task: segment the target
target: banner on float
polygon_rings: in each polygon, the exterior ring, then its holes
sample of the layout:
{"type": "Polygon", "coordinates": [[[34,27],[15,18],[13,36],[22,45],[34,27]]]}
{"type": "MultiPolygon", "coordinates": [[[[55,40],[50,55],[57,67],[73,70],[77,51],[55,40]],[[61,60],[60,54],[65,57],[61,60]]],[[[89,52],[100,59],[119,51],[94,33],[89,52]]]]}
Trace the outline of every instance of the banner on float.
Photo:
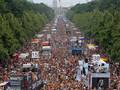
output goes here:
{"type": "Polygon", "coordinates": [[[92,60],[95,61],[100,61],[100,55],[98,54],[93,54],[92,56],[92,60]]]}
{"type": "Polygon", "coordinates": [[[36,59],[40,58],[39,55],[39,51],[32,51],[32,57],[30,58],[36,59]]]}

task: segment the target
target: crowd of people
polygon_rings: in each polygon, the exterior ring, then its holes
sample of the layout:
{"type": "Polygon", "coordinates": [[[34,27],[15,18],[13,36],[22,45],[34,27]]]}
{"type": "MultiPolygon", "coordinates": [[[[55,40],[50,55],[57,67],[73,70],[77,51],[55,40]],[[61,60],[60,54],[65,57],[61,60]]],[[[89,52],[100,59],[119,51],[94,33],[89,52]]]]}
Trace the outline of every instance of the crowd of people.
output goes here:
{"type": "MultiPolygon", "coordinates": [[[[57,25],[56,27],[57,31],[54,33],[52,33],[52,36],[50,40],[49,40],[51,44],[52,48],[52,50],[50,58],[46,59],[46,56],[40,56],[39,60],[37,62],[39,65],[40,70],[41,74],[40,74],[43,81],[44,81],[44,85],[42,89],[43,90],[84,90],[83,87],[82,82],[80,82],[75,79],[77,71],[76,72],[78,64],[78,60],[85,58],[85,56],[73,56],[71,53],[70,55],[68,49],[70,45],[69,44],[69,37],[66,33],[66,29],[65,24],[63,20],[64,19],[58,19],[57,25]]],[[[19,59],[16,57],[11,58],[7,67],[8,68],[2,68],[2,65],[0,65],[0,83],[5,82],[3,81],[8,81],[9,79],[10,74],[13,70],[17,72],[17,74],[21,74],[22,73],[20,69],[21,66],[25,63],[30,62],[34,62],[30,57],[32,56],[30,56],[25,59],[27,60],[21,59],[19,59]]],[[[120,89],[120,72],[119,67],[120,69],[120,64],[111,63],[111,82],[112,88],[119,88],[118,90],[120,89]]],[[[26,52],[31,53],[32,50],[39,50],[40,48],[40,46],[38,45],[36,46],[31,44],[31,42],[26,41],[25,46],[24,44],[23,48],[16,52],[18,54],[22,52],[26,52]]],[[[50,28],[53,26],[49,26],[49,30],[51,30],[50,28]]],[[[53,25],[53,24],[54,23],[50,24],[53,25]]],[[[48,37],[43,37],[46,38],[48,37]]],[[[44,40],[46,40],[45,38],[44,40]]]]}
{"type": "Polygon", "coordinates": [[[120,90],[120,63],[113,63],[112,61],[111,66],[111,71],[110,69],[111,73],[111,88],[114,89],[120,90]]]}
{"type": "Polygon", "coordinates": [[[75,76],[77,64],[78,60],[79,60],[77,56],[73,56],[69,54],[68,53],[68,49],[67,49],[69,45],[66,44],[68,44],[67,40],[68,38],[66,34],[65,33],[65,28],[64,24],[62,20],[58,21],[60,23],[56,23],[58,24],[57,31],[56,33],[52,35],[52,43],[53,45],[51,46],[55,46],[52,51],[52,55],[50,59],[45,61],[46,60],[40,60],[41,65],[45,65],[42,68],[42,77],[46,82],[46,83],[43,88],[43,90],[82,90],[82,87],[80,82],[76,81],[75,80],[75,76]]]}

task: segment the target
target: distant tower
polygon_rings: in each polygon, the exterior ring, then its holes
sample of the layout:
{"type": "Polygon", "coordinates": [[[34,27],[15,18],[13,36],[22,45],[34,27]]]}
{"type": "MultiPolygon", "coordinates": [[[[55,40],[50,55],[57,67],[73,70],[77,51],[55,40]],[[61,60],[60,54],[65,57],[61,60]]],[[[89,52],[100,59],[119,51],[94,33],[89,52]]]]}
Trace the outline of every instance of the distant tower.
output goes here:
{"type": "Polygon", "coordinates": [[[56,15],[57,13],[57,0],[53,0],[53,8],[55,12],[56,15]]]}
{"type": "Polygon", "coordinates": [[[33,3],[33,0],[26,0],[29,2],[33,3]]]}
{"type": "Polygon", "coordinates": [[[56,8],[57,8],[57,0],[53,0],[53,7],[56,8]]]}
{"type": "Polygon", "coordinates": [[[86,0],[86,2],[89,2],[93,0],[91,0],[86,0]]]}

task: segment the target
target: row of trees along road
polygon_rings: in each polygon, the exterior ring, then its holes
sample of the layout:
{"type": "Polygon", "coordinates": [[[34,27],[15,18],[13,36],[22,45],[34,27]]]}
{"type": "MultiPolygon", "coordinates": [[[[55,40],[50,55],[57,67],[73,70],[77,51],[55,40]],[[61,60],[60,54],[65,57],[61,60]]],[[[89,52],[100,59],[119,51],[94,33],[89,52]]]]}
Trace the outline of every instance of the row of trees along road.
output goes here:
{"type": "Polygon", "coordinates": [[[46,23],[50,21],[54,16],[54,11],[50,8],[43,4],[36,4],[28,2],[25,0],[0,0],[0,63],[4,62],[5,60],[6,59],[22,46],[26,40],[30,40],[36,32],[40,31],[45,24],[46,23]]]}
{"type": "Polygon", "coordinates": [[[104,52],[108,53],[114,62],[120,62],[120,0],[94,0],[85,4],[78,4],[70,9],[67,14],[67,17],[79,27],[84,32],[87,37],[94,38],[96,43],[102,47],[104,52]]]}

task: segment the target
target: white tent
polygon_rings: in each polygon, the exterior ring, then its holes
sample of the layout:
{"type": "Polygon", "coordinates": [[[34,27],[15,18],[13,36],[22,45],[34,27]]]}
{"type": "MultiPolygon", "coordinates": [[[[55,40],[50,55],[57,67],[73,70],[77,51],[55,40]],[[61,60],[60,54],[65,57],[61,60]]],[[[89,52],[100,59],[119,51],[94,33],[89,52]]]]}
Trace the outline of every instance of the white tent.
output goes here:
{"type": "Polygon", "coordinates": [[[51,46],[44,46],[43,45],[42,50],[51,50],[51,46]]]}
{"type": "Polygon", "coordinates": [[[43,34],[36,34],[37,38],[39,38],[43,37],[43,34]]]}
{"type": "Polygon", "coordinates": [[[43,30],[43,32],[47,32],[49,30],[43,30]]]}
{"type": "Polygon", "coordinates": [[[29,56],[29,53],[22,53],[18,56],[20,57],[18,58],[25,59],[29,56]]]}
{"type": "Polygon", "coordinates": [[[55,31],[58,30],[54,28],[50,30],[55,31]]]}
{"type": "Polygon", "coordinates": [[[76,32],[76,34],[81,34],[81,32],[76,32]]]}
{"type": "Polygon", "coordinates": [[[77,41],[77,37],[71,37],[70,41],[72,42],[77,41]]]}
{"type": "Polygon", "coordinates": [[[29,68],[33,65],[30,63],[26,63],[28,64],[23,64],[23,68],[29,68]]]}

